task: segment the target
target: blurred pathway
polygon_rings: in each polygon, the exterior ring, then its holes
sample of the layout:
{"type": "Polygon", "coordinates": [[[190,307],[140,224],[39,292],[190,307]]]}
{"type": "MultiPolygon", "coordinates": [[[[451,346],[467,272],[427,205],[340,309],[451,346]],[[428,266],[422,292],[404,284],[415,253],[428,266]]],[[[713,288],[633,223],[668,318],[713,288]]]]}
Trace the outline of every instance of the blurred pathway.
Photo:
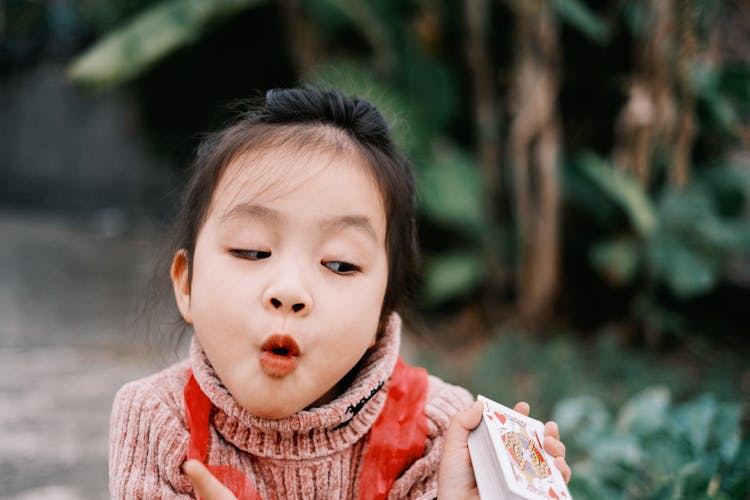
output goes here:
{"type": "Polygon", "coordinates": [[[0,499],[44,499],[55,500],[108,498],[107,481],[107,456],[109,413],[114,392],[126,381],[150,372],[174,359],[174,355],[157,353],[143,345],[144,325],[136,320],[139,300],[145,299],[153,265],[158,255],[158,236],[152,231],[140,230],[117,236],[125,228],[112,223],[112,214],[105,213],[83,218],[0,210],[0,363],[5,373],[0,384],[0,499]]]}

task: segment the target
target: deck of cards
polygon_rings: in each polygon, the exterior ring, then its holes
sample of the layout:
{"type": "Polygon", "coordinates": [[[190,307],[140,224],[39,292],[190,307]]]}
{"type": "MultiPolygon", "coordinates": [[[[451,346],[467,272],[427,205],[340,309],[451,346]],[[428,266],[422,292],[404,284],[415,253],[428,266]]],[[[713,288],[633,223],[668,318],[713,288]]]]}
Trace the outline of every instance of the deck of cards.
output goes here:
{"type": "Polygon", "coordinates": [[[480,425],[469,434],[468,445],[479,493],[482,500],[505,499],[522,499],[539,500],[543,499],[572,500],[564,479],[543,446],[544,424],[537,420],[526,416],[480,395],[477,399],[483,404],[483,417],[480,425]]]}

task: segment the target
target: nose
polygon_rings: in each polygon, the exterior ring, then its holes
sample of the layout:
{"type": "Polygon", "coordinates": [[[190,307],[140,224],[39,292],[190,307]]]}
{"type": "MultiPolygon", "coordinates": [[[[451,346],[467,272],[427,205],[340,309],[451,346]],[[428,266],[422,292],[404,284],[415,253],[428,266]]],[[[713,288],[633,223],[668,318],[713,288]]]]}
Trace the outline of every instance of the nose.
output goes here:
{"type": "MultiPolygon", "coordinates": [[[[275,297],[271,297],[270,302],[271,306],[276,309],[283,310],[285,309],[285,304],[279,299],[275,297]]],[[[292,312],[299,312],[303,310],[306,306],[304,302],[291,303],[291,307],[286,307],[292,312]]],[[[286,301],[289,303],[294,301],[286,301]]]]}
{"type": "Polygon", "coordinates": [[[287,278],[278,280],[269,286],[264,292],[263,297],[264,307],[270,310],[274,310],[279,312],[304,316],[308,315],[311,311],[313,306],[313,301],[311,296],[299,280],[294,280],[287,278]]]}

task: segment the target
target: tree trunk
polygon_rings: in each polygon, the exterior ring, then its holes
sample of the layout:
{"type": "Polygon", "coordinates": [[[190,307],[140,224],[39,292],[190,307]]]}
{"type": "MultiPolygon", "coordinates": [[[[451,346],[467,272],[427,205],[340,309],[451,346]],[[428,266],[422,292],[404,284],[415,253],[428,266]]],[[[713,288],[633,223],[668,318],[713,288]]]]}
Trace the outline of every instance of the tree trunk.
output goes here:
{"type": "Polygon", "coordinates": [[[471,79],[473,94],[473,114],[475,130],[476,144],[479,154],[480,171],[484,186],[484,212],[488,226],[482,246],[485,269],[487,270],[486,289],[483,299],[483,311],[490,324],[495,324],[501,320],[497,301],[508,284],[510,274],[503,264],[499,235],[500,213],[499,195],[501,191],[500,178],[500,154],[501,148],[500,125],[497,97],[497,83],[494,71],[496,66],[492,60],[489,49],[488,30],[491,17],[491,2],[487,0],[465,0],[464,7],[466,36],[465,55],[471,79]]]}
{"type": "Polygon", "coordinates": [[[617,140],[613,153],[613,161],[619,167],[634,174],[644,188],[648,186],[651,179],[652,160],[657,149],[670,150],[677,115],[672,86],[674,79],[673,59],[669,51],[674,51],[674,0],[660,0],[655,2],[644,2],[644,7],[650,11],[649,22],[646,26],[643,37],[636,40],[635,49],[637,56],[635,74],[628,90],[628,100],[617,120],[616,131],[617,140]]]}
{"type": "Polygon", "coordinates": [[[695,132],[694,96],[690,84],[690,65],[693,61],[696,54],[695,25],[695,13],[692,4],[693,0],[681,0],[680,47],[678,66],[678,74],[680,86],[680,118],[677,126],[672,167],[670,171],[670,182],[678,187],[682,187],[689,181],[690,161],[695,132]]]}
{"type": "Polygon", "coordinates": [[[549,316],[557,293],[559,269],[559,184],[557,167],[560,143],[556,105],[558,85],[559,52],[557,28],[548,2],[540,0],[513,3],[517,24],[514,84],[511,103],[513,114],[511,126],[509,151],[514,180],[515,208],[519,239],[518,252],[519,259],[517,276],[518,306],[522,321],[528,324],[540,324],[549,316]]]}
{"type": "Polygon", "coordinates": [[[280,0],[279,4],[282,13],[293,58],[298,71],[298,79],[302,80],[314,71],[321,60],[320,37],[312,23],[306,19],[301,0],[280,0]]]}

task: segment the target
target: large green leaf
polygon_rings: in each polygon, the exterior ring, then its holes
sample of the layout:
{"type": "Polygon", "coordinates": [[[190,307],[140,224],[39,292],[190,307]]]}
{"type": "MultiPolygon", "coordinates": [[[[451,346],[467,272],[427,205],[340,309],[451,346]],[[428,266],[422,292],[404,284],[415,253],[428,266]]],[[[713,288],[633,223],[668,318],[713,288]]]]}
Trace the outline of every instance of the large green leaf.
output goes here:
{"type": "Polygon", "coordinates": [[[610,36],[610,32],[606,23],[594,13],[589,8],[585,3],[579,0],[553,0],[553,7],[557,15],[564,21],[576,28],[592,40],[601,44],[607,42],[610,36]]]}
{"type": "Polygon", "coordinates": [[[230,16],[244,9],[264,3],[266,0],[168,0],[160,3],[144,11],[129,22],[105,36],[80,56],[74,60],[69,69],[69,77],[76,83],[90,87],[101,89],[112,87],[125,82],[142,74],[152,66],[176,50],[199,39],[213,22],[230,16]]]}
{"type": "Polygon", "coordinates": [[[733,251],[750,249],[750,241],[748,237],[749,225],[741,220],[733,220],[720,217],[711,198],[706,189],[699,185],[695,184],[687,189],[668,189],[660,196],[658,211],[662,227],[671,234],[677,236],[687,244],[704,249],[704,254],[711,252],[717,257],[733,251]]]}
{"type": "Polygon", "coordinates": [[[650,269],[658,279],[666,284],[677,297],[689,298],[708,292],[719,279],[729,255],[750,249],[750,228],[746,222],[727,220],[718,215],[711,197],[699,184],[681,190],[667,189],[660,198],[658,208],[660,230],[647,240],[647,252],[650,269]]]}
{"type": "Polygon", "coordinates": [[[572,436],[576,439],[576,445],[584,448],[596,445],[599,439],[610,431],[611,423],[611,417],[603,402],[593,396],[585,395],[563,400],[554,407],[553,420],[558,424],[561,435],[572,436]]]}
{"type": "Polygon", "coordinates": [[[697,456],[705,453],[712,431],[713,422],[719,410],[718,404],[715,398],[711,394],[707,394],[695,400],[684,404],[675,411],[674,425],[671,427],[671,431],[684,438],[690,443],[693,453],[697,456]]]}
{"type": "Polygon", "coordinates": [[[615,427],[620,432],[642,437],[662,428],[667,420],[667,414],[671,398],[669,390],[665,387],[655,386],[646,389],[629,400],[620,410],[615,427]]]}
{"type": "Polygon", "coordinates": [[[655,229],[658,221],[655,209],[642,187],[629,175],[617,169],[596,155],[588,153],[579,157],[578,162],[580,167],[594,183],[620,205],[628,217],[632,225],[641,237],[648,237],[655,229]]]}
{"type": "MultiPolygon", "coordinates": [[[[712,431],[714,437],[714,441],[718,446],[720,456],[725,462],[730,463],[736,458],[740,449],[742,440],[742,409],[741,404],[725,402],[718,405],[718,411],[713,422],[712,431]]],[[[750,462],[750,455],[744,459],[750,462]]],[[[750,471],[750,467],[746,470],[750,471]]]]}
{"type": "Polygon", "coordinates": [[[409,39],[405,52],[401,55],[398,73],[395,77],[396,83],[405,95],[409,96],[410,102],[418,112],[420,119],[424,121],[423,127],[428,127],[432,136],[439,135],[458,114],[467,112],[461,109],[462,104],[455,74],[451,71],[451,67],[441,60],[426,55],[413,40],[409,39]]]}
{"type": "MultiPolygon", "coordinates": [[[[572,209],[573,223],[567,226],[575,232],[584,225],[577,219],[581,216],[595,224],[599,228],[608,233],[617,224],[620,214],[619,205],[605,192],[598,187],[583,170],[578,163],[578,158],[566,157],[563,163],[562,176],[562,183],[565,206],[569,205],[572,209]]],[[[583,233],[582,236],[588,237],[588,233],[583,233]]]]}
{"type": "Polygon", "coordinates": [[[444,253],[440,255],[428,258],[426,262],[426,269],[424,277],[424,298],[427,303],[435,305],[468,292],[479,284],[483,276],[481,257],[469,251],[463,252],[444,253]]]}
{"type": "Polygon", "coordinates": [[[648,259],[653,273],[668,286],[671,291],[678,297],[685,299],[697,296],[707,292],[713,287],[718,279],[720,270],[717,261],[702,255],[688,245],[683,241],[665,234],[651,239],[648,246],[648,259]]]}
{"type": "Polygon", "coordinates": [[[453,147],[443,146],[436,150],[431,163],[423,168],[421,177],[420,208],[431,219],[450,225],[465,229],[468,234],[480,235],[486,226],[483,208],[484,189],[481,182],[478,165],[467,155],[453,147]]]}
{"type": "Polygon", "coordinates": [[[745,498],[750,488],[750,469],[746,467],[750,454],[743,452],[740,421],[741,405],[737,403],[720,403],[710,394],[671,408],[669,391],[663,387],[652,386],[644,390],[627,401],[621,408],[617,422],[612,423],[603,404],[590,395],[561,401],[555,408],[554,418],[559,424],[568,448],[568,461],[573,465],[575,481],[571,481],[570,488],[576,498],[745,498]]]}

